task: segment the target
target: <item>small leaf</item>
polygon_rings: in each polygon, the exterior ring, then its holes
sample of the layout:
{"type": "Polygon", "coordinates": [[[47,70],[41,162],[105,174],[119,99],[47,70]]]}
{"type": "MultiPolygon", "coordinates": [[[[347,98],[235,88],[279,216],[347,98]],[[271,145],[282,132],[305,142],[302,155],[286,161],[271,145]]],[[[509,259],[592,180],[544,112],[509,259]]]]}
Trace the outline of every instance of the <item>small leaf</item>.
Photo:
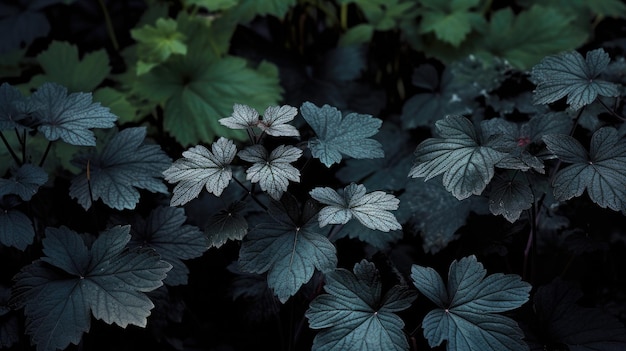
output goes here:
{"type": "Polygon", "coordinates": [[[84,170],[72,180],[70,187],[70,196],[76,199],[87,210],[93,205],[92,201],[100,199],[108,206],[115,209],[134,209],[139,200],[139,193],[137,189],[143,189],[153,192],[167,193],[167,188],[160,179],[164,170],[171,165],[171,159],[162,151],[158,145],[144,145],[146,130],[143,126],[125,129],[113,135],[100,151],[92,150],[78,157],[73,161],[84,170]]]}
{"type": "Polygon", "coordinates": [[[443,285],[443,281],[432,268],[413,265],[411,271],[411,278],[419,291],[433,301],[438,307],[427,314],[423,321],[424,335],[432,348],[438,346],[447,339],[446,350],[494,350],[529,350],[528,346],[523,340],[524,334],[515,321],[507,317],[495,314],[511,310],[523,305],[528,299],[531,285],[522,281],[519,276],[498,273],[487,276],[482,264],[478,263],[475,256],[469,256],[453,262],[450,266],[447,289],[443,285]]]}
{"type": "Polygon", "coordinates": [[[241,240],[248,232],[248,224],[245,217],[241,213],[245,207],[245,203],[241,202],[234,202],[225,209],[220,211],[211,217],[205,228],[205,233],[209,239],[209,247],[213,247],[218,248],[225,244],[228,240],[241,240]]]}
{"type": "Polygon", "coordinates": [[[41,107],[34,112],[35,117],[40,123],[38,129],[48,140],[54,141],[60,138],[65,142],[72,145],[95,146],[95,137],[90,128],[109,128],[113,127],[117,117],[109,112],[109,109],[93,102],[91,93],[68,93],[66,88],[55,83],[44,83],[31,97],[33,103],[41,107]]]}
{"type": "Polygon", "coordinates": [[[172,55],[185,55],[187,52],[187,47],[185,43],[186,36],[177,30],[177,23],[174,19],[168,18],[160,18],[156,20],[155,27],[148,24],[130,31],[131,37],[139,42],[137,51],[139,58],[137,65],[137,76],[146,73],[159,64],[164,62],[172,55]]]}
{"type": "Polygon", "coordinates": [[[15,128],[21,129],[25,127],[20,124],[20,121],[26,118],[33,108],[33,107],[28,98],[24,97],[18,89],[6,83],[2,83],[0,86],[0,131],[5,130],[12,130],[15,128]]]}
{"type": "Polygon", "coordinates": [[[382,120],[366,115],[351,113],[344,117],[336,108],[326,105],[320,108],[309,102],[305,102],[300,109],[305,120],[313,129],[318,137],[309,140],[308,145],[312,152],[313,157],[317,158],[328,167],[341,161],[343,155],[359,159],[366,158],[381,158],[385,156],[379,141],[369,138],[377,133],[382,124],[382,120]]]}
{"type": "Polygon", "coordinates": [[[587,52],[585,59],[580,53],[573,51],[546,57],[532,69],[532,77],[537,83],[537,87],[534,93],[534,104],[546,104],[554,102],[567,95],[567,102],[573,110],[577,110],[584,106],[592,103],[598,95],[610,97],[619,96],[618,85],[599,78],[610,62],[610,57],[602,48],[587,52]]]}
{"type": "Polygon", "coordinates": [[[296,108],[288,105],[282,106],[269,106],[264,112],[262,120],[260,120],[257,126],[266,133],[273,136],[285,136],[298,137],[300,134],[296,128],[288,123],[292,121],[298,113],[296,108]]]}
{"type": "Polygon", "coordinates": [[[341,195],[331,188],[325,187],[317,187],[310,191],[310,195],[316,200],[328,206],[321,209],[318,216],[319,224],[322,227],[328,224],[346,224],[353,216],[365,226],[369,228],[386,232],[402,228],[393,214],[389,211],[398,209],[399,200],[392,195],[381,191],[376,191],[366,194],[366,188],[362,185],[352,183],[346,186],[341,195]]]}
{"type": "Polygon", "coordinates": [[[32,243],[35,236],[35,233],[32,222],[26,215],[18,210],[8,209],[10,210],[2,210],[0,207],[0,244],[7,246],[11,246],[23,251],[32,243]]]}
{"type": "Polygon", "coordinates": [[[512,223],[518,220],[522,211],[529,209],[533,205],[534,198],[532,190],[527,182],[518,179],[507,177],[503,177],[495,180],[491,183],[491,189],[489,193],[489,207],[491,212],[495,215],[503,215],[508,221],[512,223]]]}
{"type": "Polygon", "coordinates": [[[404,351],[409,349],[407,339],[403,331],[404,321],[394,313],[407,309],[417,296],[415,292],[407,289],[405,286],[395,285],[382,296],[382,285],[379,274],[373,263],[363,260],[354,266],[353,273],[345,269],[340,268],[326,274],[325,294],[318,295],[311,303],[305,315],[309,320],[309,324],[312,329],[324,329],[315,336],[313,343],[313,350],[355,350],[364,351],[385,350],[404,351]]]}
{"type": "Polygon", "coordinates": [[[281,145],[268,154],[267,150],[261,145],[257,144],[246,148],[237,154],[243,160],[254,163],[246,170],[247,176],[245,177],[253,183],[259,183],[262,190],[267,192],[272,198],[278,200],[287,189],[290,181],[295,182],[300,182],[300,171],[289,163],[296,161],[302,154],[302,150],[292,146],[285,145],[281,145]]]}
{"type": "Polygon", "coordinates": [[[0,197],[7,194],[15,194],[25,201],[29,201],[37,192],[40,187],[48,181],[48,174],[40,167],[27,163],[16,170],[12,171],[12,176],[8,179],[0,178],[0,197]]]}
{"type": "Polygon", "coordinates": [[[233,161],[237,151],[236,147],[232,141],[222,137],[211,145],[211,151],[200,145],[191,148],[182,153],[184,158],[177,160],[167,169],[163,173],[164,179],[171,183],[178,183],[173,190],[173,194],[170,205],[175,206],[182,205],[198,197],[203,187],[209,192],[219,197],[229,184],[233,174],[229,164],[233,161]]]}
{"type": "Polygon", "coordinates": [[[233,104],[233,114],[230,116],[219,120],[220,124],[232,129],[245,129],[256,126],[259,122],[259,115],[257,111],[253,108],[249,106],[241,104],[233,104]]]}

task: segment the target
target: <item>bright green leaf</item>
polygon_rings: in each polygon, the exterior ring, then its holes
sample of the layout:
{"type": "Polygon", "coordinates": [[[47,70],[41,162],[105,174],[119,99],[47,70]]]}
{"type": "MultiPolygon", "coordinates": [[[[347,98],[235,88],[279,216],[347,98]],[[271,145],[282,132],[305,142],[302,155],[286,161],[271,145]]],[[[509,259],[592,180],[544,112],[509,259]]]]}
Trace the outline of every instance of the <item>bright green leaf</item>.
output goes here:
{"type": "Polygon", "coordinates": [[[185,55],[187,52],[187,45],[185,44],[186,36],[177,30],[177,23],[174,19],[168,18],[160,18],[156,21],[155,26],[145,25],[143,27],[131,30],[131,35],[138,43],[137,51],[139,56],[139,60],[137,64],[137,75],[145,74],[157,65],[163,63],[172,55],[185,55]]]}

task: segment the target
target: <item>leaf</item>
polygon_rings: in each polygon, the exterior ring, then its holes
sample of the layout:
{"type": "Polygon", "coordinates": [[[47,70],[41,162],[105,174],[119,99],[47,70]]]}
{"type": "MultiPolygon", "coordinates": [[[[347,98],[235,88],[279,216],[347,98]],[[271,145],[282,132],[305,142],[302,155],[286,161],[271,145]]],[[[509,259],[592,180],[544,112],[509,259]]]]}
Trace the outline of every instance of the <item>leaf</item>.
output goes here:
{"type": "Polygon", "coordinates": [[[128,246],[140,248],[147,247],[154,249],[160,256],[162,260],[171,264],[172,268],[163,282],[170,286],[187,284],[189,271],[183,260],[200,257],[209,247],[207,237],[196,226],[185,224],[187,218],[183,209],[174,207],[156,207],[146,219],[136,218],[131,229],[131,239],[128,246]]]}
{"type": "Polygon", "coordinates": [[[389,211],[398,209],[399,200],[392,195],[381,191],[376,191],[366,194],[366,190],[365,186],[358,184],[352,183],[346,186],[341,194],[330,188],[326,187],[317,187],[310,191],[311,197],[323,204],[328,205],[320,210],[318,217],[320,228],[329,224],[346,224],[353,216],[365,226],[369,228],[386,232],[402,228],[393,214],[389,211]]]}
{"type": "Polygon", "coordinates": [[[109,58],[105,49],[102,49],[84,54],[80,60],[77,46],[66,42],[52,41],[47,49],[38,55],[36,59],[45,73],[40,75],[35,75],[28,84],[31,87],[38,87],[47,82],[52,82],[64,86],[71,92],[90,92],[100,85],[110,73],[109,58]]]}
{"type": "Polygon", "coordinates": [[[261,145],[258,144],[247,147],[239,152],[238,156],[245,161],[254,163],[246,170],[247,176],[245,177],[253,183],[259,183],[262,190],[267,192],[272,198],[278,200],[287,189],[290,181],[295,182],[300,182],[300,171],[289,163],[296,161],[302,154],[302,150],[292,146],[284,145],[280,145],[270,153],[261,145]]]}
{"type": "Polygon", "coordinates": [[[531,77],[537,84],[533,100],[534,104],[548,104],[567,96],[567,102],[573,110],[577,110],[584,106],[592,103],[598,95],[612,97],[619,95],[618,85],[598,78],[610,63],[610,57],[602,48],[587,52],[585,59],[580,53],[573,51],[546,57],[538,64],[532,68],[531,77]]]}
{"type": "Polygon", "coordinates": [[[423,16],[420,25],[420,33],[427,33],[433,32],[437,38],[457,48],[473,29],[481,29],[487,24],[484,18],[479,12],[475,12],[470,9],[479,6],[480,0],[460,0],[447,3],[447,6],[431,1],[423,1],[422,4],[425,8],[421,11],[423,16]]]}
{"type": "Polygon", "coordinates": [[[0,30],[3,34],[3,39],[0,43],[0,53],[5,53],[22,46],[27,47],[36,39],[41,37],[45,37],[50,31],[50,24],[45,14],[41,11],[43,6],[39,6],[30,2],[26,3],[9,3],[3,4],[3,12],[0,21],[0,30]]]}
{"type": "Polygon", "coordinates": [[[32,222],[25,214],[18,210],[8,209],[10,210],[2,209],[0,207],[0,244],[7,246],[11,246],[23,251],[32,243],[35,236],[35,231],[32,222]]]}
{"type": "Polygon", "coordinates": [[[419,266],[414,264],[411,270],[411,277],[417,289],[439,307],[429,312],[422,322],[424,334],[432,348],[438,346],[447,339],[447,350],[529,350],[528,346],[523,340],[524,334],[514,320],[496,313],[508,311],[519,307],[528,301],[531,285],[522,281],[518,275],[497,273],[487,276],[482,264],[473,255],[454,262],[450,266],[447,289],[440,277],[433,268],[419,266]]]}
{"type": "Polygon", "coordinates": [[[300,287],[311,279],[315,270],[326,272],[334,269],[337,263],[336,248],[319,230],[319,226],[313,221],[274,220],[258,224],[249,232],[242,243],[239,255],[239,268],[245,272],[254,273],[261,273],[268,272],[267,278],[268,284],[283,304],[292,296],[296,294],[300,287]]]}
{"type": "Polygon", "coordinates": [[[405,286],[395,285],[382,296],[382,285],[378,271],[373,263],[363,260],[354,266],[353,273],[345,269],[340,268],[326,274],[325,294],[318,295],[311,303],[305,315],[309,320],[309,324],[312,329],[324,329],[315,336],[313,343],[313,350],[358,350],[362,351],[385,350],[395,350],[402,351],[410,349],[407,340],[403,331],[404,321],[394,313],[409,308],[417,296],[416,292],[409,290],[405,286]]]}
{"type": "Polygon", "coordinates": [[[172,266],[161,260],[153,250],[123,250],[130,237],[129,226],[122,227],[117,226],[101,233],[89,249],[79,234],[65,227],[46,229],[46,236],[43,241],[44,257],[23,268],[16,276],[11,304],[17,308],[23,308],[26,319],[26,331],[39,351],[65,349],[70,343],[78,345],[82,334],[90,329],[91,315],[109,324],[116,324],[122,327],[130,325],[145,327],[151,309],[155,306],[144,293],[153,290],[162,285],[162,281],[172,266]]]}
{"type": "Polygon", "coordinates": [[[138,42],[138,48],[137,50],[139,58],[137,65],[137,75],[141,75],[146,73],[159,64],[164,62],[172,55],[184,55],[187,53],[186,36],[177,30],[177,22],[171,18],[160,18],[156,20],[155,26],[147,24],[139,28],[130,30],[131,37],[138,42]]]}
{"type": "Polygon", "coordinates": [[[12,175],[9,179],[0,178],[0,197],[7,194],[15,194],[25,201],[29,201],[37,192],[40,186],[44,185],[48,180],[48,174],[40,167],[27,163],[16,170],[11,171],[12,175]]]}
{"type": "Polygon", "coordinates": [[[167,169],[163,173],[164,179],[171,183],[177,183],[174,189],[170,205],[175,206],[182,205],[198,197],[203,187],[209,192],[216,196],[220,196],[225,188],[229,185],[232,175],[230,164],[233,160],[237,151],[236,147],[232,141],[222,137],[211,145],[211,151],[200,145],[191,148],[183,153],[183,158],[177,160],[167,169]]]}
{"type": "Polygon", "coordinates": [[[313,157],[317,158],[328,167],[341,161],[343,155],[359,159],[378,158],[384,157],[382,146],[379,142],[368,137],[375,135],[382,124],[382,120],[366,115],[351,113],[343,117],[337,109],[328,105],[324,105],[320,108],[309,102],[302,103],[300,111],[305,120],[313,129],[317,136],[308,140],[308,146],[311,150],[313,157]]]}
{"type": "Polygon", "coordinates": [[[294,119],[297,114],[297,108],[288,105],[280,106],[270,106],[265,110],[263,119],[261,120],[257,111],[253,108],[249,106],[240,104],[234,104],[233,109],[233,115],[219,120],[220,124],[232,129],[249,129],[252,127],[257,127],[267,134],[275,136],[292,136],[297,137],[300,135],[297,129],[288,123],[294,119]]]}
{"type": "Polygon", "coordinates": [[[561,134],[545,135],[543,139],[548,149],[562,161],[571,164],[558,171],[552,182],[554,195],[557,200],[564,201],[579,196],[586,190],[591,200],[603,208],[609,208],[616,211],[625,210],[626,194],[626,179],[622,176],[626,170],[626,143],[618,134],[617,130],[611,127],[605,127],[598,130],[592,135],[589,153],[574,137],[561,134]]]}
{"type": "Polygon", "coordinates": [[[403,237],[403,233],[401,229],[393,230],[383,233],[381,231],[369,228],[358,221],[349,221],[333,236],[333,240],[335,243],[338,239],[346,237],[350,238],[354,238],[368,244],[377,249],[382,250],[390,248],[392,244],[398,241],[403,237]]]}
{"type": "Polygon", "coordinates": [[[160,179],[162,172],[171,165],[171,159],[162,151],[158,145],[147,145],[143,143],[147,130],[143,127],[135,127],[125,129],[113,135],[104,146],[101,151],[92,150],[78,157],[73,161],[84,171],[72,179],[70,187],[70,196],[76,199],[83,208],[88,209],[93,205],[93,201],[100,199],[109,207],[120,210],[125,209],[134,209],[139,200],[139,193],[137,189],[143,189],[153,192],[167,193],[167,188],[160,179]]]}
{"type": "Polygon", "coordinates": [[[443,173],[443,186],[459,200],[464,199],[472,195],[480,195],[490,181],[494,174],[494,166],[507,155],[487,146],[483,146],[473,125],[467,118],[460,116],[450,116],[436,122],[436,127],[441,138],[428,138],[418,145],[415,153],[416,157],[415,162],[408,175],[414,178],[423,177],[425,181],[443,173]]]}
{"type": "Polygon", "coordinates": [[[32,114],[40,124],[37,129],[50,141],[54,141],[60,138],[65,142],[72,145],[95,146],[95,137],[90,128],[110,128],[114,126],[117,117],[109,112],[109,109],[93,102],[91,93],[68,93],[66,88],[56,83],[44,83],[31,97],[32,103],[36,104],[41,107],[32,114]]]}
{"type": "Polygon", "coordinates": [[[29,116],[27,115],[32,111],[33,107],[28,98],[24,97],[20,91],[16,88],[7,83],[3,83],[0,86],[0,131],[5,130],[22,129],[25,127],[19,123],[29,116]]]}
{"type": "Polygon", "coordinates": [[[491,212],[495,215],[503,215],[509,222],[513,223],[519,219],[521,212],[528,209],[532,206],[534,199],[533,193],[528,183],[514,177],[505,176],[497,179],[492,182],[489,194],[489,207],[491,212]]]}
{"type": "Polygon", "coordinates": [[[229,240],[241,240],[248,232],[248,223],[242,213],[245,207],[245,203],[241,202],[234,202],[225,209],[221,210],[210,218],[205,228],[205,233],[209,239],[209,247],[219,248],[229,240]]]}
{"type": "Polygon", "coordinates": [[[13,314],[8,304],[10,297],[11,289],[0,284],[0,348],[9,348],[18,343],[22,334],[21,331],[21,324],[16,315],[13,314]]]}

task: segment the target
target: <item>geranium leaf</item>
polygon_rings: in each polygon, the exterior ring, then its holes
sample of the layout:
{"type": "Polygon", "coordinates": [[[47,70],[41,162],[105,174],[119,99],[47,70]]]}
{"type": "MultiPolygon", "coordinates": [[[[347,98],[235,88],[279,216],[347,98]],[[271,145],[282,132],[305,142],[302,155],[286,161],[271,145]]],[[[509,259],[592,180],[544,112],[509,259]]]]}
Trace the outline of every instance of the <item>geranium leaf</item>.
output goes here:
{"type": "Polygon", "coordinates": [[[38,130],[50,141],[61,139],[65,142],[72,145],[95,146],[95,137],[90,128],[109,128],[113,127],[117,117],[109,112],[109,108],[103,107],[98,102],[93,102],[91,93],[74,93],[68,94],[67,88],[55,83],[44,83],[31,97],[32,103],[37,104],[39,108],[33,113],[39,123],[38,130]]]}
{"type": "Polygon", "coordinates": [[[393,214],[389,211],[398,209],[399,200],[392,195],[381,191],[375,191],[367,194],[365,186],[358,184],[352,183],[346,186],[341,194],[330,188],[326,187],[317,187],[310,191],[311,197],[323,204],[328,205],[321,209],[318,216],[319,224],[322,227],[329,224],[345,224],[353,217],[367,227],[373,229],[387,232],[391,230],[401,229],[401,226],[393,214]]]}
{"type": "Polygon", "coordinates": [[[158,255],[151,249],[139,250],[123,250],[130,237],[129,226],[123,227],[118,226],[101,233],[89,249],[79,234],[65,227],[57,229],[49,228],[43,241],[44,257],[23,268],[16,276],[11,303],[13,307],[23,308],[26,316],[26,330],[40,351],[64,349],[71,343],[78,344],[83,333],[90,329],[91,315],[109,324],[116,324],[124,328],[130,324],[142,327],[146,326],[148,316],[154,305],[144,293],[153,290],[162,285],[162,281],[172,266],[160,260],[158,255]]]}
{"type": "Polygon", "coordinates": [[[15,128],[21,129],[25,127],[20,124],[20,121],[26,118],[33,108],[32,103],[16,88],[7,83],[3,83],[0,86],[0,131],[5,130],[12,130],[15,128]]]}
{"type": "Polygon", "coordinates": [[[83,171],[72,180],[70,187],[70,196],[76,199],[85,209],[89,209],[97,199],[101,199],[108,206],[115,209],[134,209],[139,200],[139,193],[137,189],[143,189],[153,192],[167,193],[167,188],[161,180],[162,172],[171,165],[171,159],[162,151],[158,145],[145,145],[144,140],[147,130],[143,127],[134,127],[122,130],[111,137],[100,151],[92,150],[77,157],[74,161],[83,171]]]}
{"type": "Polygon", "coordinates": [[[363,260],[354,266],[353,273],[345,269],[340,268],[326,274],[325,294],[317,296],[311,303],[305,315],[309,320],[309,324],[312,329],[323,329],[315,337],[313,343],[313,350],[360,350],[364,351],[383,350],[405,351],[409,349],[407,339],[402,329],[404,325],[403,320],[394,313],[407,309],[418,295],[404,286],[395,285],[382,296],[382,285],[378,271],[373,263],[363,260]]]}
{"type": "Polygon", "coordinates": [[[495,180],[490,184],[491,188],[489,194],[489,210],[495,215],[501,215],[512,223],[518,220],[522,211],[529,209],[533,205],[534,197],[532,191],[528,183],[514,177],[504,176],[495,180]]]}
{"type": "Polygon", "coordinates": [[[610,97],[619,95],[618,85],[604,80],[599,77],[610,62],[610,57],[602,48],[587,52],[585,59],[580,53],[573,51],[546,57],[538,64],[532,68],[532,79],[537,82],[537,87],[534,93],[534,104],[548,104],[567,96],[567,102],[573,110],[577,110],[584,106],[592,103],[598,95],[610,97]]]}
{"type": "Polygon", "coordinates": [[[478,12],[470,10],[478,5],[480,1],[476,0],[463,0],[450,2],[442,6],[442,3],[427,1],[422,2],[422,20],[420,24],[420,33],[427,33],[433,32],[437,38],[457,48],[460,44],[473,29],[482,29],[486,24],[486,19],[478,12]]]}
{"type": "Polygon", "coordinates": [[[145,74],[158,64],[165,62],[171,55],[185,55],[187,52],[187,45],[185,44],[186,36],[177,30],[177,23],[174,19],[168,18],[158,18],[154,26],[147,24],[139,28],[133,29],[130,31],[132,38],[139,42],[137,51],[139,58],[137,65],[137,75],[145,74]]]}
{"type": "Polygon", "coordinates": [[[296,161],[302,154],[302,150],[293,146],[285,145],[281,145],[276,148],[270,153],[261,145],[256,144],[248,147],[240,151],[237,155],[243,160],[254,163],[246,170],[247,176],[245,177],[253,183],[259,183],[262,190],[267,192],[273,199],[278,200],[287,189],[290,181],[295,182],[300,182],[300,171],[289,163],[296,161]]]}
{"type": "Polygon", "coordinates": [[[408,175],[413,178],[422,177],[426,181],[443,173],[443,183],[446,189],[452,193],[457,199],[461,200],[470,196],[481,194],[494,175],[494,166],[508,154],[483,145],[471,121],[461,116],[449,116],[436,122],[436,128],[441,138],[429,138],[419,144],[415,152],[416,157],[415,162],[408,175]]]}
{"type": "Polygon", "coordinates": [[[25,214],[18,210],[11,209],[5,210],[0,209],[0,244],[7,246],[11,246],[23,251],[28,245],[32,243],[35,233],[31,219],[26,216],[25,214]]]}
{"type": "Polygon", "coordinates": [[[163,173],[164,179],[171,183],[177,183],[174,189],[170,205],[175,206],[182,205],[198,197],[203,188],[216,196],[220,196],[225,188],[229,185],[232,175],[230,164],[233,160],[237,152],[236,147],[232,141],[222,137],[211,145],[211,151],[201,145],[198,145],[189,149],[183,153],[183,158],[177,160],[167,169],[163,173]]]}
{"type": "Polygon", "coordinates": [[[298,130],[293,125],[289,124],[297,114],[297,108],[288,105],[280,106],[269,106],[264,112],[262,120],[257,111],[253,108],[249,106],[240,104],[234,104],[233,109],[233,115],[219,120],[222,125],[232,129],[247,129],[255,127],[272,136],[290,136],[297,137],[300,135],[298,130]]]}
{"type": "Polygon", "coordinates": [[[382,120],[366,115],[351,113],[343,117],[340,111],[326,104],[320,108],[309,102],[304,102],[300,110],[305,120],[313,129],[318,136],[309,140],[308,145],[312,152],[313,157],[317,158],[328,167],[341,161],[343,155],[355,158],[383,158],[384,154],[381,143],[369,137],[376,134],[382,124],[382,120]]]}
{"type": "Polygon", "coordinates": [[[249,106],[242,104],[233,104],[233,112],[231,116],[219,119],[220,124],[232,129],[246,129],[252,127],[257,126],[259,122],[259,113],[253,108],[249,106]]]}
{"type": "Polygon", "coordinates": [[[212,247],[219,248],[229,240],[241,240],[248,232],[248,224],[246,219],[242,213],[245,207],[245,203],[237,201],[231,204],[225,209],[221,210],[210,218],[205,228],[205,233],[209,239],[209,246],[212,247]]]}
{"type": "Polygon", "coordinates": [[[592,201],[603,208],[607,207],[616,211],[624,210],[626,201],[626,179],[622,176],[626,170],[626,142],[619,135],[617,130],[611,127],[605,127],[598,130],[592,135],[589,153],[574,137],[561,134],[545,135],[543,139],[548,149],[564,162],[572,163],[557,172],[552,183],[554,190],[554,195],[557,200],[562,201],[579,196],[586,190],[592,201]]]}
{"type": "Polygon", "coordinates": [[[48,181],[48,174],[40,167],[27,163],[17,169],[12,171],[9,179],[0,178],[0,197],[7,194],[15,194],[25,201],[29,201],[37,192],[40,187],[48,181]]]}
{"type": "Polygon", "coordinates": [[[473,255],[454,262],[450,265],[447,288],[443,285],[443,281],[432,268],[413,265],[411,271],[411,277],[415,286],[426,296],[434,302],[438,307],[427,314],[423,321],[424,334],[431,347],[439,346],[443,341],[447,341],[447,350],[529,350],[528,346],[523,340],[524,334],[514,320],[496,313],[512,310],[522,305],[528,300],[531,285],[521,280],[519,276],[498,273],[486,276],[486,271],[473,255]]]}

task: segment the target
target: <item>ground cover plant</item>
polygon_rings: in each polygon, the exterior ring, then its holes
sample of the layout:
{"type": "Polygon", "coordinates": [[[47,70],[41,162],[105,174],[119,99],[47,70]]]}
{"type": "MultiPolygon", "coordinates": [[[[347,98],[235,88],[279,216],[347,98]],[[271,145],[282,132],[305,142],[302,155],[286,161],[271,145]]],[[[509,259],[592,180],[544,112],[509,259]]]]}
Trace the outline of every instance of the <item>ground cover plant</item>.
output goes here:
{"type": "Polygon", "coordinates": [[[619,0],[581,1],[396,0],[392,1],[331,0],[15,1],[0,6],[0,265],[0,348],[8,350],[252,350],[626,350],[626,231],[626,107],[626,5],[619,0]]]}

